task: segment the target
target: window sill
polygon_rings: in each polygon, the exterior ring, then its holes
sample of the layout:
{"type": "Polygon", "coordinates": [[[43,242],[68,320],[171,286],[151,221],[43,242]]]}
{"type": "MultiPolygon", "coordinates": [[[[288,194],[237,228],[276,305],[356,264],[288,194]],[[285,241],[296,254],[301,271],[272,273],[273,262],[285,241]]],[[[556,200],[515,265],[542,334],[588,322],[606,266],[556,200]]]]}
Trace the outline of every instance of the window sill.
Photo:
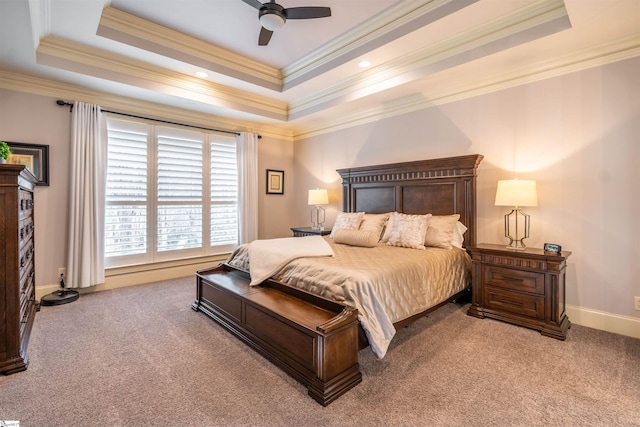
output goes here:
{"type": "Polygon", "coordinates": [[[167,261],[162,261],[158,262],[115,267],[109,267],[105,268],[105,278],[138,273],[147,273],[162,270],[198,265],[204,263],[217,263],[226,261],[230,253],[224,253],[220,254],[198,257],[167,261]]]}

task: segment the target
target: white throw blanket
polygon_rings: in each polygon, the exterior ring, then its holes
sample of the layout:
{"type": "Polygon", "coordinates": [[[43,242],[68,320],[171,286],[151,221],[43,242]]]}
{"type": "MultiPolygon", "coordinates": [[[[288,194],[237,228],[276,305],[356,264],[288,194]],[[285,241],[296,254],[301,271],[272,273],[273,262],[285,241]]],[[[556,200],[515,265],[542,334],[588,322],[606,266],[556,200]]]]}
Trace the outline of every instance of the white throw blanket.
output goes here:
{"type": "Polygon", "coordinates": [[[332,248],[321,236],[306,236],[304,237],[296,237],[256,240],[248,244],[250,274],[251,278],[250,286],[256,286],[276,273],[290,262],[298,258],[307,257],[321,257],[334,255],[332,248]]]}

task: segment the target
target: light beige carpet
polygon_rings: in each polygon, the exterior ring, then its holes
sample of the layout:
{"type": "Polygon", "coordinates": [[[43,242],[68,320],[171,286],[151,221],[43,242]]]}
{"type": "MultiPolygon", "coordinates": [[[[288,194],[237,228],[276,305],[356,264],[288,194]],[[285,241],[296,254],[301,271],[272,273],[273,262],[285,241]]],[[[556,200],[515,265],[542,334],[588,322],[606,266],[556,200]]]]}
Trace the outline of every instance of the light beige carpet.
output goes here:
{"type": "Polygon", "coordinates": [[[541,336],[538,332],[493,320],[466,316],[467,307],[450,304],[400,331],[384,360],[377,360],[368,348],[360,352],[362,383],[325,408],[307,396],[307,390],[202,314],[189,308],[195,297],[195,277],[191,277],[84,295],[72,304],[44,308],[37,314],[29,347],[30,363],[28,371],[0,378],[0,420],[20,420],[22,426],[339,426],[640,426],[640,340],[573,325],[565,342],[541,336]]]}

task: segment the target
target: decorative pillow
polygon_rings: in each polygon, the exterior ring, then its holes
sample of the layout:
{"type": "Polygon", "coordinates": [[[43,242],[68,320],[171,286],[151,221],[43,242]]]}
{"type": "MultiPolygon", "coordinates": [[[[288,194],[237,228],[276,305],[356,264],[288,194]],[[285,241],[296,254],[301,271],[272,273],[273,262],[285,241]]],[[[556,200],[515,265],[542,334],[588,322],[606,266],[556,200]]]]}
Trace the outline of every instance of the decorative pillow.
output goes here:
{"type": "Polygon", "coordinates": [[[353,229],[357,230],[361,223],[365,212],[352,212],[354,213],[339,212],[337,216],[331,232],[329,237],[333,238],[336,230],[344,228],[349,229],[353,229]]]}
{"type": "Polygon", "coordinates": [[[465,225],[458,221],[455,228],[454,229],[452,240],[452,246],[462,249],[463,248],[464,238],[464,233],[467,231],[467,227],[465,225]]]}
{"type": "Polygon", "coordinates": [[[365,213],[361,224],[359,230],[371,231],[375,232],[379,240],[382,236],[382,232],[389,218],[389,213],[381,214],[367,214],[365,213]]]}
{"type": "Polygon", "coordinates": [[[450,249],[452,248],[452,241],[455,228],[460,216],[458,213],[453,215],[434,216],[430,219],[428,228],[426,234],[425,245],[435,247],[450,249]]]}
{"type": "Polygon", "coordinates": [[[369,230],[358,230],[342,228],[337,230],[334,236],[334,241],[337,243],[345,244],[353,246],[369,247],[373,247],[377,245],[379,238],[379,233],[369,230]]]}
{"type": "Polygon", "coordinates": [[[398,246],[425,250],[424,242],[431,215],[432,214],[420,215],[410,215],[399,213],[394,213],[393,227],[387,245],[394,246],[398,246]]]}

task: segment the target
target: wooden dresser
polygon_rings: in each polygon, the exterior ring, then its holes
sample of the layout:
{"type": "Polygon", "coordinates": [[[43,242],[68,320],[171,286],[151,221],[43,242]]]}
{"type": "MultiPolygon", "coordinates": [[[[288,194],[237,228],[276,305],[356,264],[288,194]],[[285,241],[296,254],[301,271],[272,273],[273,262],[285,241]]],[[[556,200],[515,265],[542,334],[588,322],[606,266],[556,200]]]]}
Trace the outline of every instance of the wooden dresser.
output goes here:
{"type": "Polygon", "coordinates": [[[27,346],[37,307],[35,296],[34,229],[34,189],[36,178],[29,169],[21,165],[0,164],[0,259],[4,267],[0,272],[0,373],[9,374],[26,370],[28,363],[27,346]]]}
{"type": "Polygon", "coordinates": [[[546,252],[541,249],[528,248],[524,250],[507,249],[504,245],[480,244],[469,249],[473,263],[472,304],[468,311],[469,315],[481,318],[488,317],[538,330],[544,335],[564,340],[570,323],[565,311],[565,280],[566,260],[572,253],[567,251],[557,254],[546,252]]]}

